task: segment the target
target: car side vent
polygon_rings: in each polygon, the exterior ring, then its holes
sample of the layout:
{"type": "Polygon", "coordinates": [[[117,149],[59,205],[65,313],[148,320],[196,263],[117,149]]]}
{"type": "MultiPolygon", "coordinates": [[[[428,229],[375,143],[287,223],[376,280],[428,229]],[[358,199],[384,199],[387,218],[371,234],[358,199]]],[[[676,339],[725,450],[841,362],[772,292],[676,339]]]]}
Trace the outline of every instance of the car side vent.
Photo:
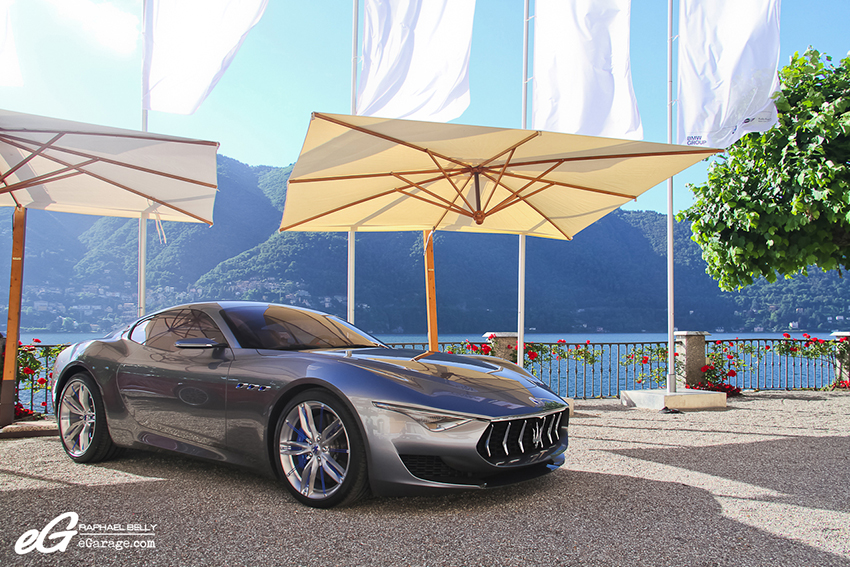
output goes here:
{"type": "Polygon", "coordinates": [[[410,455],[404,454],[400,456],[406,468],[415,476],[422,479],[438,482],[460,484],[476,484],[473,474],[460,471],[449,466],[439,456],[417,455],[410,455]]]}
{"type": "Polygon", "coordinates": [[[568,415],[567,410],[547,415],[520,419],[491,422],[479,441],[477,448],[480,455],[487,461],[497,465],[508,464],[517,464],[526,462],[533,457],[545,453],[560,441],[561,433],[561,427],[567,425],[568,415]]]}

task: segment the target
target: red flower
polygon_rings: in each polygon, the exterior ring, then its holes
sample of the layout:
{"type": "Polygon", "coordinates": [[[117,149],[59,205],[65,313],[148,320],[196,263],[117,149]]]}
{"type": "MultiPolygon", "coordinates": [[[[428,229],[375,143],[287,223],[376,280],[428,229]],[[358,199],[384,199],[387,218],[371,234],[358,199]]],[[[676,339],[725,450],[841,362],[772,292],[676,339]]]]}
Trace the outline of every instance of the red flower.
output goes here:
{"type": "Polygon", "coordinates": [[[704,373],[709,371],[710,367],[708,365],[704,365],[701,369],[702,372],[704,373]]]}
{"type": "Polygon", "coordinates": [[[787,339],[787,338],[791,338],[790,334],[788,333],[783,333],[783,337],[787,339]]]}
{"type": "Polygon", "coordinates": [[[23,367],[21,371],[25,374],[29,375],[33,375],[36,373],[35,372],[32,368],[28,367],[23,367]]]}
{"type": "Polygon", "coordinates": [[[727,373],[727,376],[731,377],[735,377],[737,374],[735,370],[730,369],[727,373]]]}
{"type": "Polygon", "coordinates": [[[473,352],[477,352],[479,349],[479,347],[475,345],[470,345],[473,352]]]}
{"type": "Polygon", "coordinates": [[[42,377],[37,380],[37,383],[40,385],[42,385],[46,384],[47,380],[46,379],[42,377]]]}
{"type": "Polygon", "coordinates": [[[496,338],[496,337],[495,333],[493,333],[488,336],[488,340],[491,340],[496,338]]]}
{"type": "Polygon", "coordinates": [[[590,340],[587,340],[586,343],[587,344],[589,345],[590,344],[590,340]]]}
{"type": "Polygon", "coordinates": [[[486,355],[490,353],[491,351],[492,350],[490,346],[485,344],[481,346],[481,352],[486,355]]]}
{"type": "Polygon", "coordinates": [[[41,340],[37,339],[38,338],[33,338],[32,341],[34,343],[41,343],[41,340]]]}
{"type": "Polygon", "coordinates": [[[41,402],[41,406],[47,407],[45,406],[47,406],[47,402],[41,402]]]}
{"type": "Polygon", "coordinates": [[[533,361],[537,358],[538,354],[536,352],[532,351],[531,351],[527,353],[529,360],[533,361]]]}
{"type": "Polygon", "coordinates": [[[649,362],[649,357],[647,356],[643,356],[641,362],[641,364],[648,364],[649,362]]]}
{"type": "Polygon", "coordinates": [[[716,341],[716,343],[715,344],[719,346],[721,346],[723,344],[722,341],[716,341]]]}
{"type": "Polygon", "coordinates": [[[771,346],[770,345],[766,345],[765,348],[765,350],[770,350],[771,348],[771,346]]]}
{"type": "Polygon", "coordinates": [[[728,356],[727,354],[727,359],[731,359],[730,360],[734,358],[733,355],[729,354],[728,356]]]}
{"type": "Polygon", "coordinates": [[[564,344],[566,343],[565,339],[560,339],[556,342],[559,344],[564,344]]]}
{"type": "Polygon", "coordinates": [[[803,333],[802,337],[808,339],[812,337],[809,334],[805,333],[803,333]]]}

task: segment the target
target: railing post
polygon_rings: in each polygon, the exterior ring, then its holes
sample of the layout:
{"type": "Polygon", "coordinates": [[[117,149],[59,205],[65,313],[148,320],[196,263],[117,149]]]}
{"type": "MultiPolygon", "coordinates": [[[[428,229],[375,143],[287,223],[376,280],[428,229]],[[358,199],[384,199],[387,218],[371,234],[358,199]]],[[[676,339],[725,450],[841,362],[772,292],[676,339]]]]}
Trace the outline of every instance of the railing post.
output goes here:
{"type": "Polygon", "coordinates": [[[681,372],[676,372],[677,375],[684,378],[686,384],[691,385],[695,385],[702,380],[703,375],[702,368],[706,363],[705,349],[706,343],[706,338],[710,333],[703,331],[677,331],[675,334],[677,338],[677,350],[678,356],[684,368],[684,375],[682,376],[681,372]]]}
{"type": "Polygon", "coordinates": [[[494,336],[493,341],[494,342],[493,353],[497,357],[516,362],[517,354],[516,350],[517,346],[518,334],[515,332],[489,332],[482,335],[483,338],[488,339],[490,336],[494,336]]]}
{"type": "MultiPolygon", "coordinates": [[[[850,348],[847,348],[846,342],[843,347],[838,349],[835,364],[835,379],[842,382],[850,380],[850,348]]],[[[847,340],[850,340],[850,332],[833,332],[832,336],[838,339],[842,337],[847,337],[847,340]]]]}

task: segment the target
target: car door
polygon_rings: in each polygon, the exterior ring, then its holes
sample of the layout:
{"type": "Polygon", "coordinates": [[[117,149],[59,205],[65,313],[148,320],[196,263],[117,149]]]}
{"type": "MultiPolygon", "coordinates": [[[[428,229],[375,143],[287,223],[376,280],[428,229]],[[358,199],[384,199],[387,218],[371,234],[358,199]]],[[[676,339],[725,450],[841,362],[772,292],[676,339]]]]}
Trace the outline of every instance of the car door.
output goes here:
{"type": "Polygon", "coordinates": [[[119,392],[128,410],[146,437],[140,441],[165,448],[200,454],[198,445],[209,447],[223,447],[225,442],[227,378],[233,356],[224,336],[213,320],[201,310],[183,308],[167,311],[142,320],[133,328],[128,337],[128,354],[118,370],[117,381],[119,392]],[[178,442],[189,442],[192,447],[180,446],[178,442]]]}

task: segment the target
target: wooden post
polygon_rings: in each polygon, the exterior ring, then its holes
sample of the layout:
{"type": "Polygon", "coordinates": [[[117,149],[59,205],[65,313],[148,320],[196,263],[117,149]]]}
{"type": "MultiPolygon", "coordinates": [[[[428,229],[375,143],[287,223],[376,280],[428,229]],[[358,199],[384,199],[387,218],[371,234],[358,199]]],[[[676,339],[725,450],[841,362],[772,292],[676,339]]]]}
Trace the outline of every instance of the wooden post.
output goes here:
{"type": "Polygon", "coordinates": [[[26,208],[16,207],[13,219],[13,240],[8,318],[5,351],[5,359],[2,380],[0,387],[0,427],[11,424],[14,420],[14,413],[17,367],[17,354],[20,331],[20,317],[22,297],[23,267],[25,244],[26,208]]]}
{"type": "Polygon", "coordinates": [[[426,280],[427,312],[428,336],[429,350],[434,352],[438,351],[437,303],[436,302],[436,290],[434,260],[433,243],[434,231],[424,231],[425,274],[426,280]]]}

